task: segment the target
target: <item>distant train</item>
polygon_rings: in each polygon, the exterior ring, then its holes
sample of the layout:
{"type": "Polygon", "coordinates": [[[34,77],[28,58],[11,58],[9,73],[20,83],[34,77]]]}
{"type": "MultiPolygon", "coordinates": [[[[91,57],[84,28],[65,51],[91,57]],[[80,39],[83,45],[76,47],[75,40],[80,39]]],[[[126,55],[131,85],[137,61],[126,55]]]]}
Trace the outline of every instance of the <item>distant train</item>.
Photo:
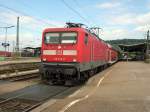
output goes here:
{"type": "Polygon", "coordinates": [[[12,52],[2,51],[0,51],[0,56],[11,57],[12,56],[12,52]]]}
{"type": "Polygon", "coordinates": [[[67,27],[63,28],[48,28],[43,31],[42,41],[41,54],[41,58],[42,64],[40,68],[41,78],[52,84],[59,82],[66,85],[75,83],[75,82],[86,79],[95,73],[100,69],[103,67],[105,67],[114,63],[118,60],[118,52],[110,45],[106,43],[102,40],[94,33],[89,30],[84,28],[79,24],[71,23],[67,23],[67,27]]]}

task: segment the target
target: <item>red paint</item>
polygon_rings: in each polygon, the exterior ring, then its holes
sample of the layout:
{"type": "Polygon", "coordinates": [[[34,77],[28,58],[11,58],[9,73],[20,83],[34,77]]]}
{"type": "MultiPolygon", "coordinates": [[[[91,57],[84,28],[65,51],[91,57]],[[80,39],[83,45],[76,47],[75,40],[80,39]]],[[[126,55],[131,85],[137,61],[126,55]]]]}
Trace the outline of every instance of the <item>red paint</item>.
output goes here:
{"type": "Polygon", "coordinates": [[[118,55],[116,51],[112,49],[112,47],[107,44],[103,41],[99,39],[95,36],[86,31],[85,29],[81,28],[48,28],[43,31],[42,40],[42,44],[41,53],[42,51],[41,60],[46,59],[47,62],[73,62],[74,58],[76,61],[77,62],[81,63],[93,61],[95,62],[98,61],[112,61],[117,58],[117,54],[118,55]],[[77,32],[77,43],[75,44],[45,44],[44,41],[44,34],[48,32],[77,32]],[[77,50],[77,55],[63,55],[63,50],[77,50]],[[43,55],[43,50],[56,50],[56,55],[43,55]],[[88,35],[88,41],[86,45],[85,43],[85,38],[87,33],[88,35]],[[61,48],[58,48],[58,46],[61,46],[61,48]],[[111,56],[110,54],[111,51],[111,56]]]}
{"type": "Polygon", "coordinates": [[[2,56],[11,57],[12,53],[10,52],[0,51],[0,56],[2,56]]]}

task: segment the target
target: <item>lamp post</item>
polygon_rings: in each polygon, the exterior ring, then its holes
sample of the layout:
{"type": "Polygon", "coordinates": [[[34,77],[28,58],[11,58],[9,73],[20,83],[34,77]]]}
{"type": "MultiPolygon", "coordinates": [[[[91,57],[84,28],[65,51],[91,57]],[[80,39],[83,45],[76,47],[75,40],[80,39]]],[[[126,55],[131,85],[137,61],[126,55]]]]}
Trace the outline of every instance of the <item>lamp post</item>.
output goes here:
{"type": "Polygon", "coordinates": [[[150,58],[149,55],[149,29],[147,32],[147,40],[146,53],[146,58],[149,59],[150,58]]]}
{"type": "Polygon", "coordinates": [[[5,29],[5,39],[4,43],[1,44],[5,47],[5,57],[7,55],[6,52],[7,45],[8,47],[9,45],[7,42],[7,31],[10,27],[11,28],[16,26],[8,26],[6,27],[0,27],[1,28],[5,29]]]}

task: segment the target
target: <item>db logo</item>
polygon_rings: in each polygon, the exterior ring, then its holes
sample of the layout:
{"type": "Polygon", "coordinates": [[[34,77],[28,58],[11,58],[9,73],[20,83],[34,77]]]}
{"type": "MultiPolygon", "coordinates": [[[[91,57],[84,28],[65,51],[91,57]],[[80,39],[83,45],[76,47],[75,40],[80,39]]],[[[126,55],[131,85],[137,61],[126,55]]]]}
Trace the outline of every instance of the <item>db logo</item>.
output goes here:
{"type": "Polygon", "coordinates": [[[56,53],[56,55],[63,55],[63,50],[57,50],[56,53]]]}

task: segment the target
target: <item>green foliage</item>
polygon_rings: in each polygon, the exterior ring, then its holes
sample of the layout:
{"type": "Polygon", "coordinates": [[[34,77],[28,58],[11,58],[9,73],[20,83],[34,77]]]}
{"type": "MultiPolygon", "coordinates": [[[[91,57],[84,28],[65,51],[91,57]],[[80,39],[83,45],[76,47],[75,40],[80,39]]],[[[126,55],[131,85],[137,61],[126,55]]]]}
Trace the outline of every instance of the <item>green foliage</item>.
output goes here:
{"type": "Polygon", "coordinates": [[[0,57],[0,61],[4,61],[5,59],[5,57],[0,57]]]}

